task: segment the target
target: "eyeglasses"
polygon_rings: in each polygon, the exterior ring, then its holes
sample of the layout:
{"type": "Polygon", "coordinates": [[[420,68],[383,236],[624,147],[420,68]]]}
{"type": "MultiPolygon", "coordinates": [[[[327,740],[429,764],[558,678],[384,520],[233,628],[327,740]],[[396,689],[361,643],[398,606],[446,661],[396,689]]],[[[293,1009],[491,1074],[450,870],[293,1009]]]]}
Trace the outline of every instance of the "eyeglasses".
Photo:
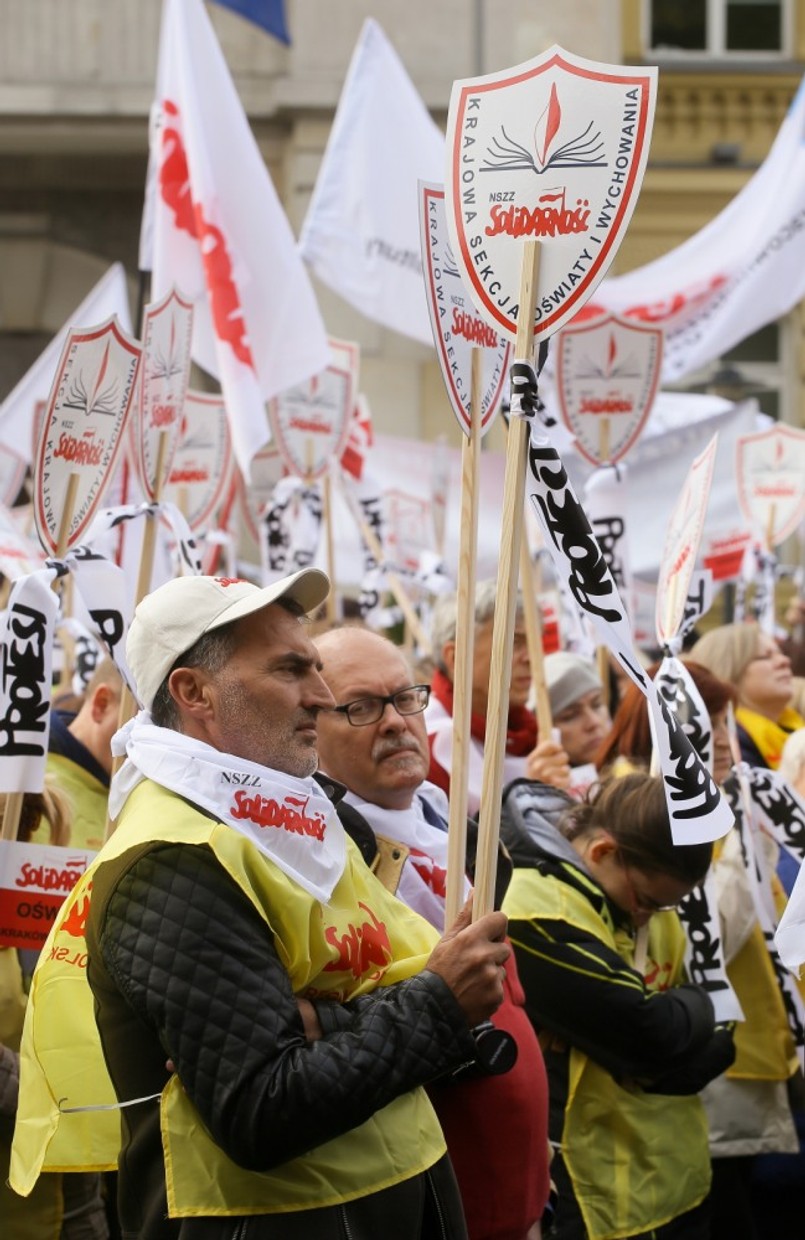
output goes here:
{"type": "Polygon", "coordinates": [[[620,861],[623,869],[624,877],[630,897],[632,913],[642,912],[650,914],[673,911],[678,907],[677,903],[661,904],[649,897],[639,894],[635,887],[631,877],[630,871],[622,853],[619,852],[620,861]]]}
{"type": "Polygon", "coordinates": [[[430,686],[421,684],[402,689],[392,694],[384,696],[367,696],[337,707],[329,708],[331,712],[344,714],[351,725],[357,727],[373,724],[381,720],[387,705],[391,704],[400,715],[407,716],[422,713],[428,704],[430,693],[430,686]]]}

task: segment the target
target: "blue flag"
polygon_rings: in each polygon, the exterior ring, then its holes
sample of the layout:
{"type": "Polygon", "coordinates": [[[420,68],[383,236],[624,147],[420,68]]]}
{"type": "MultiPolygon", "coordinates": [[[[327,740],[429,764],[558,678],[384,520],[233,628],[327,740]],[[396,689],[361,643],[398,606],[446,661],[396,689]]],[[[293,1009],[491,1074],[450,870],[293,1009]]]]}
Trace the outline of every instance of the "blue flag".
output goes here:
{"type": "Polygon", "coordinates": [[[291,42],[286,23],[284,0],[216,0],[222,5],[229,8],[262,28],[275,38],[289,46],[291,42]]]}

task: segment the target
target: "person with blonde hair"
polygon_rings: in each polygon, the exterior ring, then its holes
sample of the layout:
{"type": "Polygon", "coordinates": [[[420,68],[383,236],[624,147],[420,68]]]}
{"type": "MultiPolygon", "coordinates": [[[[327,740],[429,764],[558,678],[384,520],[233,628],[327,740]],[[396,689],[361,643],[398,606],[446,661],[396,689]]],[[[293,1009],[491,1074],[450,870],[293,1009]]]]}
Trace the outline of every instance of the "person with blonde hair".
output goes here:
{"type": "Polygon", "coordinates": [[[763,631],[756,622],[722,625],[708,632],[697,641],[689,653],[689,658],[703,665],[721,679],[732,684],[739,694],[736,721],[742,756],[750,765],[777,769],[785,740],[790,733],[805,725],[805,721],[790,705],[794,687],[790,660],[781,650],[775,639],[763,631]]]}

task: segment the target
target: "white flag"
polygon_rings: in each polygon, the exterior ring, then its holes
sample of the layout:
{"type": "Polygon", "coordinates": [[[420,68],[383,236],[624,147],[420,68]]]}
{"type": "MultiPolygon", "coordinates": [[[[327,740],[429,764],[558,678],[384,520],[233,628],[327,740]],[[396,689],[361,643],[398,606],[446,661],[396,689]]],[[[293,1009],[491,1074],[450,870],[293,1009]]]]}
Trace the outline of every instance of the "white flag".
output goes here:
{"type": "Polygon", "coordinates": [[[125,272],[121,263],[114,263],[68,318],[66,322],[0,406],[0,443],[31,462],[34,454],[33,425],[37,402],[47,402],[68,332],[72,326],[83,327],[105,321],[115,315],[126,332],[131,333],[131,325],[125,272]]]}
{"type": "Polygon", "coordinates": [[[418,181],[442,181],[444,160],[444,136],[429,114],[400,60],[378,23],[370,18],[365,21],[349,69],[300,240],[301,253],[322,281],[371,320],[432,346],[433,342],[424,289],[420,247],[418,181]]]}
{"type": "Polygon", "coordinates": [[[714,220],[688,240],[659,259],[622,276],[602,282],[584,313],[603,308],[662,327],[665,332],[662,377],[665,382],[675,381],[719,357],[740,340],[783,315],[805,296],[805,80],[787,113],[769,155],[745,187],[714,220]]]}
{"type": "Polygon", "coordinates": [[[165,0],[157,78],[157,115],[151,131],[151,164],[147,187],[141,260],[148,259],[149,238],[153,240],[152,300],[158,300],[175,284],[195,305],[192,358],[220,381],[226,403],[235,453],[242,471],[248,475],[250,460],[271,436],[264,401],[325,368],[331,361],[326,335],[310,281],[297,252],[293,234],[250,129],[202,0],[165,0]]]}

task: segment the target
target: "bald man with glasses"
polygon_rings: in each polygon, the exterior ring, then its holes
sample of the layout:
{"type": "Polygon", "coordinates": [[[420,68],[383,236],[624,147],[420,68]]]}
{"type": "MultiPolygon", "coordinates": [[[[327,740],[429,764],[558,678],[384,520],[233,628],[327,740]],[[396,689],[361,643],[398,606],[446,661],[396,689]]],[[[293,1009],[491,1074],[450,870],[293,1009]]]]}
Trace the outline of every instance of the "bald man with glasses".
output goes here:
{"type": "MultiPolygon", "coordinates": [[[[324,679],[336,704],[321,711],[318,722],[319,770],[348,789],[338,809],[347,830],[365,835],[367,828],[378,851],[365,857],[377,866],[376,873],[402,901],[443,931],[447,856],[447,798],[441,789],[427,782],[429,754],[424,714],[430,687],[415,682],[403,651],[385,638],[361,628],[341,628],[316,638],[324,679]],[[396,869],[382,861],[382,849],[389,844],[398,857],[396,869]]],[[[523,1006],[524,998],[513,962],[507,962],[503,1002],[492,1022],[515,1040],[518,1060],[503,1075],[474,1075],[469,1079],[431,1086],[428,1091],[441,1123],[460,1188],[470,1240],[533,1240],[540,1235],[540,1219],[548,1197],[547,1084],[540,1048],[523,1006]]]]}

